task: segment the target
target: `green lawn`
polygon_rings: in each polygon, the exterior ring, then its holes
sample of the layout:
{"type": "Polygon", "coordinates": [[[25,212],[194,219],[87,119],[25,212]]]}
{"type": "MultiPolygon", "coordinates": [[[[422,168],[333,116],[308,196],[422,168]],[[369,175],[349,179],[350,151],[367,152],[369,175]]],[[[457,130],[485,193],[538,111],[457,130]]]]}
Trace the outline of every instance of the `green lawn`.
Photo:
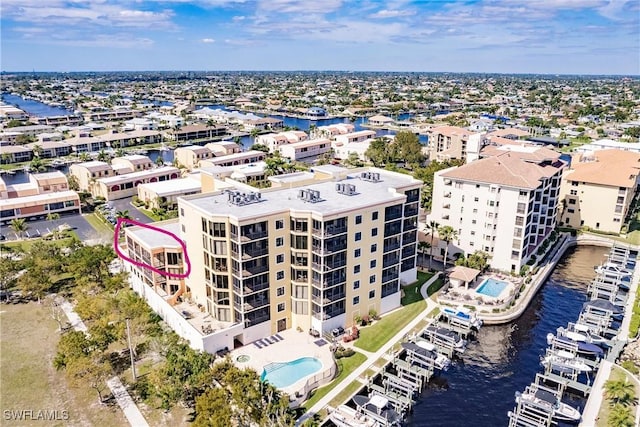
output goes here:
{"type": "Polygon", "coordinates": [[[85,220],[100,234],[104,234],[113,235],[113,229],[110,224],[105,223],[98,215],[96,212],[89,214],[84,216],[85,220]]]}
{"type": "Polygon", "coordinates": [[[329,405],[335,408],[340,405],[347,403],[347,399],[354,394],[359,390],[365,386],[359,381],[355,380],[346,387],[333,399],[330,401],[329,405]]]}
{"type": "Polygon", "coordinates": [[[402,288],[403,290],[403,296],[401,300],[401,304],[406,306],[422,300],[422,296],[420,292],[420,289],[424,283],[430,279],[433,275],[432,273],[418,272],[418,280],[412,284],[409,285],[402,288]]]}
{"type": "Polygon", "coordinates": [[[337,360],[338,370],[338,374],[334,380],[331,383],[312,392],[312,396],[303,405],[305,411],[312,407],[323,397],[339,384],[352,372],[359,366],[366,361],[367,357],[361,353],[357,352],[349,358],[342,358],[337,360]]]}
{"type": "Polygon", "coordinates": [[[145,215],[151,219],[155,222],[162,221],[163,219],[161,216],[157,215],[152,211],[144,208],[145,207],[139,207],[138,210],[145,215]]]}
{"type": "Polygon", "coordinates": [[[374,352],[379,349],[419,314],[426,308],[426,301],[420,300],[404,307],[390,314],[385,316],[370,326],[361,329],[359,338],[353,345],[366,351],[374,352]]]}
{"type": "Polygon", "coordinates": [[[430,297],[440,290],[444,284],[444,281],[440,278],[436,280],[428,287],[427,292],[428,296],[430,297]]]}
{"type": "Polygon", "coordinates": [[[32,421],[12,422],[5,419],[1,425],[12,426],[70,426],[129,426],[118,406],[110,405],[99,405],[96,392],[88,387],[70,387],[64,373],[56,371],[52,364],[60,334],[57,331],[57,323],[51,318],[49,310],[44,304],[31,302],[26,304],[3,304],[0,308],[0,372],[0,400],[3,410],[47,410],[68,411],[68,420],[54,422],[32,421]]]}
{"type": "MultiPolygon", "coordinates": [[[[37,242],[42,240],[42,238],[37,238],[35,239],[31,239],[19,241],[7,242],[0,244],[0,251],[5,251],[9,252],[20,251],[26,252],[37,242]]],[[[69,237],[56,240],[51,240],[56,246],[60,247],[64,247],[69,245],[72,240],[73,236],[78,237],[74,231],[66,231],[69,237]]]]}

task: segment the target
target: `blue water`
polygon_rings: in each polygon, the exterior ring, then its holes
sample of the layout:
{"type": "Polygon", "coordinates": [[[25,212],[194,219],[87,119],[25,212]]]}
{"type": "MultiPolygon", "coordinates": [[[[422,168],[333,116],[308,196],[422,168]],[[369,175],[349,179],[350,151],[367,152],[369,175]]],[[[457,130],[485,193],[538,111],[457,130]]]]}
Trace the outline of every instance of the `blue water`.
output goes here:
{"type": "Polygon", "coordinates": [[[318,371],[322,368],[322,364],[319,359],[311,357],[305,357],[287,362],[269,372],[264,369],[261,378],[262,381],[266,381],[278,388],[284,388],[293,384],[301,379],[318,371]]]}
{"type": "MultiPolygon", "coordinates": [[[[477,342],[471,343],[460,361],[456,362],[448,371],[433,379],[418,401],[408,423],[412,427],[455,427],[459,426],[492,427],[508,425],[507,412],[515,407],[514,393],[522,390],[535,380],[535,374],[543,371],[539,361],[547,347],[546,334],[577,319],[586,295],[588,284],[595,276],[593,265],[599,264],[609,249],[598,247],[582,246],[567,251],[555,270],[520,318],[509,324],[497,326],[484,326],[478,334],[477,342]]],[[[580,396],[570,395],[563,400],[583,410],[585,399],[580,396]]]]}
{"type": "Polygon", "coordinates": [[[506,287],[507,283],[503,281],[497,280],[493,278],[486,278],[476,290],[476,294],[477,293],[485,295],[492,297],[497,298],[506,287]]]}
{"type": "Polygon", "coordinates": [[[50,106],[39,101],[28,99],[24,99],[19,96],[7,93],[3,93],[0,98],[4,102],[11,105],[15,105],[30,115],[41,117],[72,115],[73,111],[60,107],[56,107],[50,106]]]}

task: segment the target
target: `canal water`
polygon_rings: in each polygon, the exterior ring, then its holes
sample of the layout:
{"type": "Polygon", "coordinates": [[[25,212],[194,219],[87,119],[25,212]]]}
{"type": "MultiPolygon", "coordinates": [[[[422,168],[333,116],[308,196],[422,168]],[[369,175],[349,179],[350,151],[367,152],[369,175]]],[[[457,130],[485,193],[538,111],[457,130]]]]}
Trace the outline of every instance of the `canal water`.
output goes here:
{"type": "Polygon", "coordinates": [[[17,95],[6,93],[0,94],[0,99],[5,103],[16,106],[31,115],[38,117],[43,117],[67,115],[72,115],[74,112],[62,107],[57,107],[51,106],[36,100],[25,99],[17,95]]]}
{"type": "MultiPolygon", "coordinates": [[[[609,250],[603,247],[579,246],[568,250],[531,304],[520,318],[510,324],[483,327],[477,336],[477,342],[471,343],[460,361],[432,381],[420,398],[408,422],[409,426],[449,427],[456,426],[491,427],[508,425],[507,412],[515,407],[514,395],[516,391],[523,391],[525,387],[535,380],[535,373],[542,373],[540,358],[547,348],[546,335],[550,332],[555,332],[557,328],[577,319],[586,296],[588,285],[595,276],[594,267],[602,262],[604,256],[609,250]]],[[[586,400],[580,396],[570,396],[567,400],[565,392],[565,402],[583,409],[586,400]]]]}

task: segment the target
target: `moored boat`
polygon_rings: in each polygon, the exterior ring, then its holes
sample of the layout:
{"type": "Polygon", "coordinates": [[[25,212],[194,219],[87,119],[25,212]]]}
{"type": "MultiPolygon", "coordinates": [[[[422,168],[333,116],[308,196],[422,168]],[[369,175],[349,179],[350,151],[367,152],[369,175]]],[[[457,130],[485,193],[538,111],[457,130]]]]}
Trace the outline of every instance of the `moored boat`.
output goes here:
{"type": "Polygon", "coordinates": [[[527,388],[524,393],[516,392],[516,402],[520,403],[522,401],[530,402],[541,408],[546,409],[550,412],[557,421],[576,423],[581,420],[581,414],[579,410],[563,402],[555,395],[549,391],[538,389],[527,388]]]}

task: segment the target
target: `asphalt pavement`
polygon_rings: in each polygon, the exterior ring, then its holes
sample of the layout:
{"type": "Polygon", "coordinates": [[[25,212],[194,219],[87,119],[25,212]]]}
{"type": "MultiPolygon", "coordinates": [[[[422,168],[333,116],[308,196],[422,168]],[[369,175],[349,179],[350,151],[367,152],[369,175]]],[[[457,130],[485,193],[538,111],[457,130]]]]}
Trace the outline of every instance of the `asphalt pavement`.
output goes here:
{"type": "Polygon", "coordinates": [[[110,205],[114,206],[117,211],[123,211],[128,210],[131,218],[135,220],[145,224],[153,222],[153,220],[148,217],[143,213],[136,207],[131,203],[132,198],[128,198],[124,199],[116,200],[108,202],[110,205]]]}
{"type": "MultiPolygon", "coordinates": [[[[67,224],[76,232],[81,240],[97,239],[106,236],[101,236],[89,223],[81,214],[70,214],[62,215],[60,219],[54,220],[45,220],[27,221],[28,228],[25,234],[28,238],[43,236],[57,229],[59,225],[67,224]]],[[[1,234],[9,241],[18,239],[17,235],[8,225],[2,227],[1,234]]]]}

